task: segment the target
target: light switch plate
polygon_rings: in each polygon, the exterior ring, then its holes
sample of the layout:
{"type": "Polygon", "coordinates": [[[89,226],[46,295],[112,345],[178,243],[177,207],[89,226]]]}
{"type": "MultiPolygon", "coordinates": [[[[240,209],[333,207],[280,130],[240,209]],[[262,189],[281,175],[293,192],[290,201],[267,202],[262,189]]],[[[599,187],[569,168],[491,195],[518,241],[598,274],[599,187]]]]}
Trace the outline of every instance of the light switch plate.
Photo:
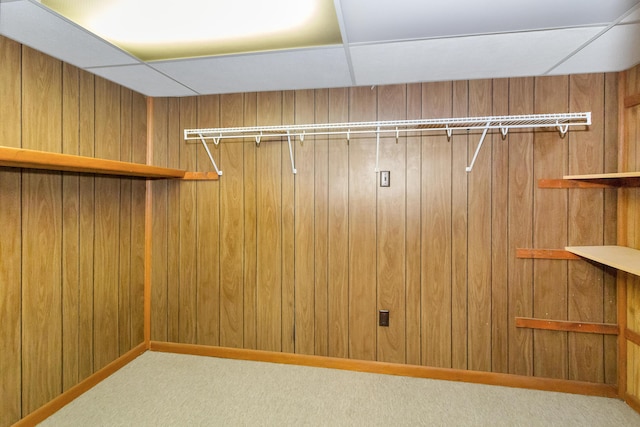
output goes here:
{"type": "Polygon", "coordinates": [[[390,187],[390,171],[381,171],[380,174],[380,186],[383,187],[390,187]]]}

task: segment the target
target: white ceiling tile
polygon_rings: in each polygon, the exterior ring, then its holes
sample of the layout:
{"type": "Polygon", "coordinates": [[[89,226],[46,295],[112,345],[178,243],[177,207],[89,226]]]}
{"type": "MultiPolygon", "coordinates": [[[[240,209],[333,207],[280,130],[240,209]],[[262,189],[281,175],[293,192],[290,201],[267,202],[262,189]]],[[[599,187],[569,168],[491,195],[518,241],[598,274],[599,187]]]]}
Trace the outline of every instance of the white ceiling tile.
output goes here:
{"type": "Polygon", "coordinates": [[[345,52],[343,47],[288,51],[280,51],[248,55],[205,58],[181,61],[155,62],[150,65],[202,94],[229,93],[251,91],[262,91],[317,88],[339,87],[352,85],[345,52]]]}
{"type": "Polygon", "coordinates": [[[197,95],[196,93],[188,88],[144,64],[131,65],[97,68],[90,68],[88,71],[145,95],[161,97],[166,96],[172,97],[197,95]]]}
{"type": "Polygon", "coordinates": [[[351,48],[351,56],[357,85],[361,85],[402,83],[426,81],[435,81],[537,75],[543,73],[599,32],[603,27],[584,28],[477,36],[356,46],[351,48]]]}
{"type": "Polygon", "coordinates": [[[622,20],[621,23],[625,23],[640,22],[640,7],[637,7],[636,9],[622,20]]]}
{"type": "Polygon", "coordinates": [[[43,7],[34,3],[25,1],[2,3],[0,17],[0,34],[66,62],[82,68],[90,66],[100,66],[116,64],[126,64],[139,63],[136,59],[80,28],[43,7]]]}
{"type": "Polygon", "coordinates": [[[552,70],[550,74],[571,74],[597,72],[622,71],[640,63],[640,22],[635,24],[617,25],[560,65],[552,70]]]}
{"type": "Polygon", "coordinates": [[[404,0],[340,0],[342,8],[349,43],[408,40],[450,36],[535,30],[598,24],[607,24],[615,20],[636,4],[639,0],[517,0],[432,0],[426,1],[404,0]]]}

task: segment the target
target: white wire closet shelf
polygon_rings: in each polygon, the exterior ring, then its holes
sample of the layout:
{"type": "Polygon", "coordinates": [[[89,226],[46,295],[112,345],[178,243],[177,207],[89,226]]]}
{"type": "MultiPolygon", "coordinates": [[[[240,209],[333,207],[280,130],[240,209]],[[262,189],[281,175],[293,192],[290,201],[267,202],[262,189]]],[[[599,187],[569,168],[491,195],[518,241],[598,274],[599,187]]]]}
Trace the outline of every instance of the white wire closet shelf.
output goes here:
{"type": "Polygon", "coordinates": [[[358,122],[313,124],[301,124],[266,126],[215,128],[184,129],[184,140],[189,141],[201,141],[218,175],[222,175],[215,162],[206,141],[211,141],[217,146],[222,140],[250,138],[255,140],[258,145],[265,139],[287,138],[292,169],[294,175],[296,171],[291,139],[297,137],[302,142],[306,136],[323,135],[345,135],[347,142],[353,134],[376,134],[376,160],[375,171],[380,172],[378,167],[380,134],[394,134],[397,139],[401,133],[416,133],[436,131],[444,131],[450,139],[454,131],[483,130],[472,160],[466,171],[471,172],[488,131],[498,129],[505,138],[510,129],[535,128],[556,128],[563,137],[571,126],[591,126],[591,112],[581,112],[579,113],[566,113],[454,118],[358,122]]]}

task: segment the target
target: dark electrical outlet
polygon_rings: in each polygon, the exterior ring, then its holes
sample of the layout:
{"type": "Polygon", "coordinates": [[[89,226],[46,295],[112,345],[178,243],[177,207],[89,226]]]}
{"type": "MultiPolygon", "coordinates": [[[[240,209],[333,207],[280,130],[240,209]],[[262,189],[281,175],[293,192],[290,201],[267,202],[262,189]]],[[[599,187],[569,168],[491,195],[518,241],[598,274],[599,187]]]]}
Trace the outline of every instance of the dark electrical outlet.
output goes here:
{"type": "Polygon", "coordinates": [[[389,325],[389,311],[387,310],[379,310],[379,326],[383,326],[388,327],[389,325]]]}

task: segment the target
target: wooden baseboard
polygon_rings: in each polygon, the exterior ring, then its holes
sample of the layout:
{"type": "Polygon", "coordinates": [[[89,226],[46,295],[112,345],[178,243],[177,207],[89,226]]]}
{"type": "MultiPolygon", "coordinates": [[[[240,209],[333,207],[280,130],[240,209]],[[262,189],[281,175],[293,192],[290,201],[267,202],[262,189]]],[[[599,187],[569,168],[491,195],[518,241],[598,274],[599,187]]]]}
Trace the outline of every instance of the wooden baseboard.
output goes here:
{"type": "Polygon", "coordinates": [[[34,426],[41,422],[81,395],[130,362],[146,351],[146,346],[144,342],[137,346],[117,359],[107,365],[76,385],[20,420],[12,427],[19,427],[34,426]]]}
{"type": "Polygon", "coordinates": [[[289,364],[366,372],[423,378],[466,382],[559,392],[606,397],[619,397],[616,386],[568,380],[562,380],[507,374],[410,365],[306,355],[242,349],[174,343],[151,341],[150,346],[151,351],[207,356],[234,359],[289,364]]]}
{"type": "Polygon", "coordinates": [[[640,413],[640,399],[630,394],[626,393],[625,392],[624,400],[632,409],[638,413],[640,413]]]}

